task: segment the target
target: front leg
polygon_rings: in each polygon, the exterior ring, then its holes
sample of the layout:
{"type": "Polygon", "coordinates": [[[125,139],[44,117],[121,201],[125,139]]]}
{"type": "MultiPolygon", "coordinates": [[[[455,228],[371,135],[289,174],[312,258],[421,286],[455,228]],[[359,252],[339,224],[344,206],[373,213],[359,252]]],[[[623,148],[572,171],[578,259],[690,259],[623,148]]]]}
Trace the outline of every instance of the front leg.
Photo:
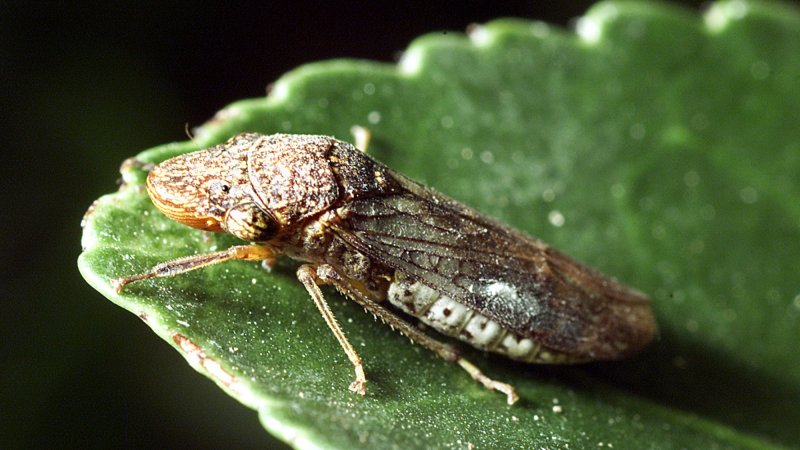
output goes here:
{"type": "Polygon", "coordinates": [[[226,250],[212,253],[195,255],[180,258],[156,265],[150,271],[132,276],[114,279],[112,283],[117,293],[121,292],[125,285],[132,282],[152,278],[169,277],[184,273],[210,265],[232,260],[257,261],[274,261],[276,254],[270,249],[261,245],[244,245],[231,247],[226,250]]]}

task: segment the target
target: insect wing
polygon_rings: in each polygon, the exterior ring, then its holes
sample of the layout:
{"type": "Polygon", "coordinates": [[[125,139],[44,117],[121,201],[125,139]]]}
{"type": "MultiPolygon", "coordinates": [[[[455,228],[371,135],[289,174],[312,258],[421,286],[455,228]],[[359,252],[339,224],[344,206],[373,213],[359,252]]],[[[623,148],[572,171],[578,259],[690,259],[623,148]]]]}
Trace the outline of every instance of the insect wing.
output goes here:
{"type": "Polygon", "coordinates": [[[335,232],[347,242],[365,254],[496,321],[518,335],[531,338],[546,347],[573,356],[576,360],[619,359],[634,353],[651,341],[657,329],[646,295],[623,286],[612,279],[578,263],[541,242],[486,218],[455,201],[432,191],[399,175],[395,176],[405,189],[393,194],[353,200],[335,232]]]}

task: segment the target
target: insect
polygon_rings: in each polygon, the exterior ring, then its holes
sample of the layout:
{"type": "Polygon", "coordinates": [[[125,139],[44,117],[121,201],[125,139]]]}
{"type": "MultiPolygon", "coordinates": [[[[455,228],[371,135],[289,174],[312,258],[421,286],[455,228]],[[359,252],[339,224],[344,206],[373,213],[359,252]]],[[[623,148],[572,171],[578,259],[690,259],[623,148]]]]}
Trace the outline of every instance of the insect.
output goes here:
{"type": "Polygon", "coordinates": [[[439,341],[408,322],[408,315],[447,336],[454,337],[477,348],[528,363],[573,363],[624,358],[638,352],[654,338],[657,326],[647,296],[569,258],[543,242],[497,222],[386,167],[352,145],[328,136],[242,133],[220,145],[175,157],[152,167],[145,186],[155,206],[168,217],[195,228],[231,234],[251,244],[234,246],[219,252],[190,256],[159,264],[146,273],[113,280],[118,293],[130,282],[156,277],[167,277],[230,260],[273,261],[281,254],[304,262],[296,273],[355,369],[355,378],[349,390],[365,395],[366,378],[361,359],[347,338],[327,304],[319,285],[330,285],[421,346],[458,365],[486,388],[504,393],[510,405],[519,398],[513,386],[490,378],[460,355],[456,347],[439,341]]]}

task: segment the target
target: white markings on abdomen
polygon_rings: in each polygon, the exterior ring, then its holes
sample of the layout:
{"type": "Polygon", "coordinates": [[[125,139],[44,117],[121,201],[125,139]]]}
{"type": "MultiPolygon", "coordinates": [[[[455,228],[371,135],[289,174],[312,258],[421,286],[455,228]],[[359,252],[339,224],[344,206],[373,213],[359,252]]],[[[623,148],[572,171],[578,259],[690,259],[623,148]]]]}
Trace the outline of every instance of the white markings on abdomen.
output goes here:
{"type": "MultiPolygon", "coordinates": [[[[421,283],[407,279],[399,271],[395,276],[395,281],[390,284],[387,297],[390,303],[442,333],[459,339],[479,349],[505,355],[512,359],[527,362],[550,363],[564,362],[567,356],[546,350],[529,338],[519,336],[503,327],[501,324],[434,290],[421,283]]],[[[500,286],[492,284],[490,288],[497,289],[496,295],[512,294],[506,284],[500,286]]]]}

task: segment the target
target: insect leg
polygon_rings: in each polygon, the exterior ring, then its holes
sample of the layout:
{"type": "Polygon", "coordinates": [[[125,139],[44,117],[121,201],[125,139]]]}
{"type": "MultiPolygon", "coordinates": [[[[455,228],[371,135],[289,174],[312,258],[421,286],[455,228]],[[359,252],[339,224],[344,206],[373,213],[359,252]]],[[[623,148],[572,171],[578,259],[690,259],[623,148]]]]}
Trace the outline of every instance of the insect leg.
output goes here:
{"type": "Polygon", "coordinates": [[[320,265],[317,270],[318,277],[333,285],[344,294],[358,303],[368,311],[378,317],[385,323],[407,337],[412,341],[428,349],[447,361],[456,363],[470,374],[472,378],[480,383],[489,390],[496,390],[505,394],[509,405],[515,403],[519,398],[513,386],[491,379],[484,374],[473,364],[459,355],[456,349],[429,336],[406,322],[396,315],[365,295],[340,276],[332,266],[326,265],[320,265]]]}
{"type": "Polygon", "coordinates": [[[324,298],[323,294],[317,284],[327,282],[318,276],[316,268],[311,265],[307,264],[300,267],[297,272],[297,277],[306,288],[327,324],[344,350],[354,367],[356,378],[349,387],[350,391],[364,396],[366,392],[366,379],[361,359],[354,348],[349,342],[343,332],[324,298]]]}
{"type": "Polygon", "coordinates": [[[232,260],[245,260],[249,261],[266,260],[273,260],[276,256],[273,251],[266,247],[259,245],[244,245],[231,247],[226,250],[212,253],[188,256],[165,262],[154,266],[150,271],[128,277],[113,279],[112,283],[117,293],[121,292],[124,286],[131,282],[152,278],[170,277],[210,265],[232,260]]]}

